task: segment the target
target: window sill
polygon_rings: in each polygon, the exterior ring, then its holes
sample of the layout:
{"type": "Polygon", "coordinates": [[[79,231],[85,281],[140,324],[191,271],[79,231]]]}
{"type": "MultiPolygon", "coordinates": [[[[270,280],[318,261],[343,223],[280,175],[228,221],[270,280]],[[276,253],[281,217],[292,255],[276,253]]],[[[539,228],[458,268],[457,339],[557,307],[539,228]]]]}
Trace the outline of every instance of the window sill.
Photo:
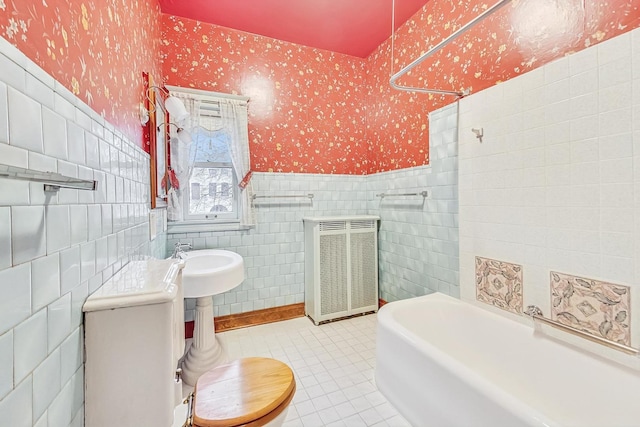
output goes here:
{"type": "Polygon", "coordinates": [[[180,222],[169,222],[167,230],[168,234],[189,233],[196,232],[210,232],[233,231],[247,230],[254,227],[242,225],[238,222],[218,222],[196,221],[182,221],[180,222]]]}

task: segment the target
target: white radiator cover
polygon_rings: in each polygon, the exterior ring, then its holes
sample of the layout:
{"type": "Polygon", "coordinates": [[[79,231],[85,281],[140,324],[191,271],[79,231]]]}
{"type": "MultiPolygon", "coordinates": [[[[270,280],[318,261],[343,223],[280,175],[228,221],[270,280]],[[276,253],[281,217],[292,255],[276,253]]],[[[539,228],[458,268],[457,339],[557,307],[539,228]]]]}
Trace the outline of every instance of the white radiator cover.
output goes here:
{"type": "Polygon", "coordinates": [[[377,234],[378,216],[364,215],[362,216],[316,217],[304,218],[305,240],[305,313],[316,323],[367,312],[378,311],[378,265],[377,234]]]}

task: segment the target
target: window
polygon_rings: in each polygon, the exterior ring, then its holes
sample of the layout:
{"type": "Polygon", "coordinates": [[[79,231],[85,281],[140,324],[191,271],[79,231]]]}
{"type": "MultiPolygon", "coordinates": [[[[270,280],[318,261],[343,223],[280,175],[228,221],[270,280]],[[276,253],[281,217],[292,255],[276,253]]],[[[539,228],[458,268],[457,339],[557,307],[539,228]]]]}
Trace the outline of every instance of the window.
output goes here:
{"type": "Polygon", "coordinates": [[[192,89],[173,87],[168,87],[172,95],[182,100],[190,114],[188,119],[171,127],[172,131],[170,163],[174,178],[168,199],[168,217],[173,223],[170,228],[182,231],[198,231],[219,229],[217,223],[224,229],[246,228],[254,226],[255,220],[251,204],[251,187],[245,184],[243,177],[251,177],[248,142],[247,97],[215,93],[192,89]],[[179,132],[184,130],[185,133],[181,139],[179,132]],[[238,185],[241,180],[244,184],[241,189],[238,185]]]}
{"type": "Polygon", "coordinates": [[[190,154],[193,160],[193,167],[188,186],[190,193],[186,198],[189,202],[183,204],[184,210],[184,219],[191,220],[227,221],[238,219],[237,183],[227,144],[228,133],[223,130],[210,132],[204,129],[196,129],[192,134],[193,141],[190,154]]]}

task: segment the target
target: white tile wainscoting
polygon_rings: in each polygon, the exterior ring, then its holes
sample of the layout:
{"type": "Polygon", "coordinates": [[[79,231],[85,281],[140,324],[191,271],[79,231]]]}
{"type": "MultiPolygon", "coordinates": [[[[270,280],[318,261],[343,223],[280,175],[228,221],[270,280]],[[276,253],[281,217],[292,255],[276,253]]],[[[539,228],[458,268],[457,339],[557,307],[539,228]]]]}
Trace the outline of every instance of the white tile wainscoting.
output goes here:
{"type": "Polygon", "coordinates": [[[99,181],[96,192],[62,189],[57,193],[45,193],[42,184],[0,179],[0,424],[10,426],[83,426],[83,405],[84,399],[82,306],[86,297],[131,259],[146,255],[165,256],[167,236],[161,235],[149,242],[149,156],[22,54],[5,40],[0,38],[0,164],[56,172],[69,176],[99,181]]]}
{"type": "MultiPolygon", "coordinates": [[[[215,248],[232,250],[243,256],[247,278],[240,286],[229,292],[214,296],[214,316],[221,316],[304,302],[304,243],[302,217],[307,216],[361,214],[366,214],[366,192],[362,187],[365,177],[341,175],[254,173],[252,182],[256,195],[299,194],[315,194],[311,202],[308,198],[284,199],[255,199],[257,226],[249,230],[169,234],[167,246],[170,250],[176,241],[192,243],[194,249],[215,248]]],[[[196,300],[186,300],[186,321],[192,320],[196,300]]]]}
{"type": "MultiPolygon", "coordinates": [[[[379,251],[380,295],[387,302],[437,291],[458,297],[457,160],[457,106],[453,104],[430,114],[431,165],[365,176],[288,173],[254,173],[252,180],[257,195],[290,194],[314,194],[313,199],[257,199],[255,205],[258,225],[252,230],[169,234],[167,246],[170,250],[177,241],[191,243],[195,249],[214,248],[229,249],[244,256],[247,277],[241,286],[231,291],[214,297],[214,316],[221,316],[304,302],[304,265],[303,216],[318,216],[372,214],[380,216],[379,251]],[[376,194],[417,192],[428,190],[429,196],[425,200],[420,196],[380,199],[376,194]]],[[[186,300],[186,321],[193,320],[195,300],[186,300]]]]}

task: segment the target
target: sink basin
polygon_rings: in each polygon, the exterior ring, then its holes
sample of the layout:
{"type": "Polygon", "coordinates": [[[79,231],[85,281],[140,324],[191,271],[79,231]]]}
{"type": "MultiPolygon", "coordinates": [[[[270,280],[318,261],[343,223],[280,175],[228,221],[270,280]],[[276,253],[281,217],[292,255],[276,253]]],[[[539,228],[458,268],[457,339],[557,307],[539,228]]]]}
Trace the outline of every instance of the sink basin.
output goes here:
{"type": "Polygon", "coordinates": [[[213,249],[208,249],[204,250],[196,250],[185,253],[185,266],[182,273],[182,279],[184,294],[184,298],[198,298],[210,296],[222,293],[232,289],[241,284],[245,277],[243,259],[240,255],[232,251],[213,249]]]}

